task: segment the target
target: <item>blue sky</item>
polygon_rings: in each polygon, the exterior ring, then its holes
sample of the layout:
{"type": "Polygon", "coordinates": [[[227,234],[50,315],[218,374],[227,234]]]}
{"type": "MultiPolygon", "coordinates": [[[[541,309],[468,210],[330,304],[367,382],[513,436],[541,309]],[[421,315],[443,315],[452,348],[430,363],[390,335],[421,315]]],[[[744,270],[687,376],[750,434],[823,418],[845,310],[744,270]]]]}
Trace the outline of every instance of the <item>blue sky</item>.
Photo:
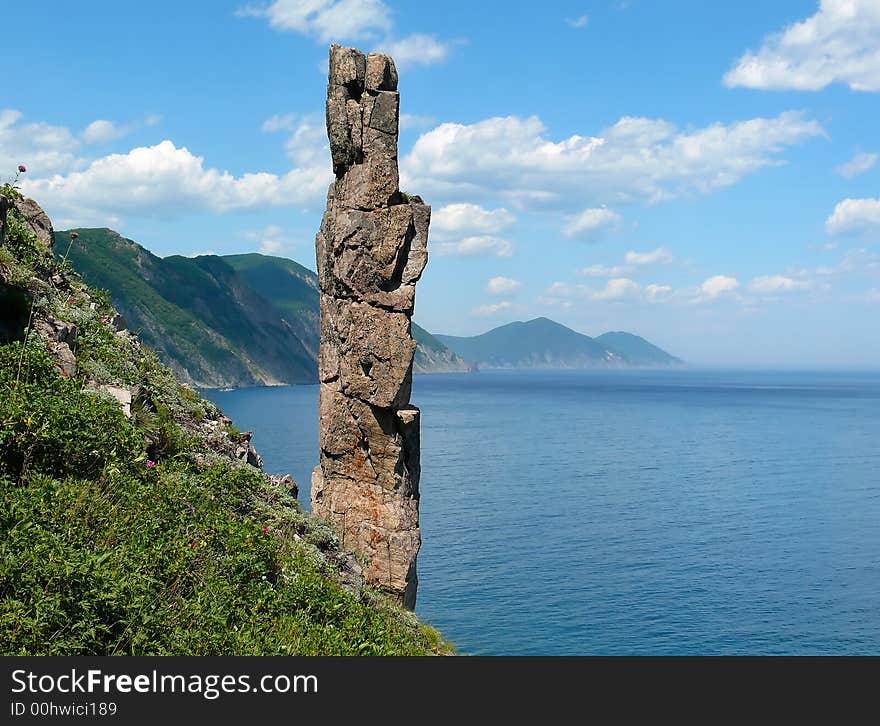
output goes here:
{"type": "Polygon", "coordinates": [[[389,0],[279,0],[125,3],[88,0],[75,4],[16,3],[3,11],[8,75],[0,105],[0,177],[26,163],[24,189],[44,205],[58,226],[111,226],[161,255],[265,251],[314,267],[313,241],[331,174],[323,120],[327,47],[331,41],[391,52],[398,62],[404,127],[400,140],[402,187],[432,204],[431,259],[418,291],[416,319],[434,333],[473,334],[510,321],[545,315],[590,335],[620,329],[638,333],[698,365],[880,368],[880,138],[880,0],[845,0],[718,3],[632,0],[526,3],[492,2],[393,2],[389,0]]]}

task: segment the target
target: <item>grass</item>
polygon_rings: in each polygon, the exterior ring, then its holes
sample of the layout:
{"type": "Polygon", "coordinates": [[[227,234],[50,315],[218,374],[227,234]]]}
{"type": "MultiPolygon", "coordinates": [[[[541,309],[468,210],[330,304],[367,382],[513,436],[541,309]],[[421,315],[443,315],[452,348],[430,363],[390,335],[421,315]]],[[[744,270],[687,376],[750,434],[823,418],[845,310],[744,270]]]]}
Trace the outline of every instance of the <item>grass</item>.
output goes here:
{"type": "MultiPolygon", "coordinates": [[[[259,471],[230,457],[229,449],[238,434],[213,405],[176,380],[170,370],[132,336],[115,332],[108,322],[115,312],[106,295],[86,286],[73,271],[44,250],[13,212],[6,245],[0,251],[0,294],[18,296],[29,319],[55,318],[76,324],[77,373],[66,376],[40,336],[21,330],[0,345],[0,652],[4,655],[310,655],[424,655],[450,650],[436,632],[368,587],[353,595],[338,580],[340,552],[330,525],[307,516],[287,491],[271,484],[259,471]],[[125,386],[135,392],[130,419],[116,401],[94,390],[95,382],[125,386]]],[[[21,324],[21,310],[7,325],[21,324]]]]}

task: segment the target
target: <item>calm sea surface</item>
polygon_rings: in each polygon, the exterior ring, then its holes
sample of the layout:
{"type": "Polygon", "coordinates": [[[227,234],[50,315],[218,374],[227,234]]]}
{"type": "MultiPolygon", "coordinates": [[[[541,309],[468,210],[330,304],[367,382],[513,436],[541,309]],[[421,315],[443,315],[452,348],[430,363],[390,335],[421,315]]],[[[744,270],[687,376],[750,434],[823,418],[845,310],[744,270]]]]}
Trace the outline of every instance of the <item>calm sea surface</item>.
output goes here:
{"type": "MultiPolygon", "coordinates": [[[[486,373],[416,376],[412,401],[423,411],[420,581],[417,612],[467,654],[880,654],[880,374],[744,373],[687,371],[615,372],[486,373]]],[[[290,471],[301,484],[300,500],[307,504],[310,472],[317,461],[317,386],[208,393],[243,428],[253,430],[268,472],[290,471]]]]}

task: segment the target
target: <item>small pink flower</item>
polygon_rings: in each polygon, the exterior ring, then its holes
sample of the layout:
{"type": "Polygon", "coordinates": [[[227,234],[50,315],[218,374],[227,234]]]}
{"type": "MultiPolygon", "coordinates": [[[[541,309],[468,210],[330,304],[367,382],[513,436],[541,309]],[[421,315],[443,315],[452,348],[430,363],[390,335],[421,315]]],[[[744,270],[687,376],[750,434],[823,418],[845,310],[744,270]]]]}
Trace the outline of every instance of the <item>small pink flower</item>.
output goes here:
{"type": "Polygon", "coordinates": [[[18,171],[21,173],[25,173],[27,170],[25,166],[20,164],[18,167],[18,171]]]}
{"type": "Polygon", "coordinates": [[[264,526],[262,529],[262,531],[264,534],[268,534],[269,532],[269,528],[268,526],[264,526]]]}
{"type": "Polygon", "coordinates": [[[69,296],[68,301],[68,303],[73,303],[75,300],[74,296],[69,296]]]}
{"type": "Polygon", "coordinates": [[[100,320],[100,321],[102,324],[106,324],[109,322],[108,318],[104,317],[103,316],[100,320]]]}
{"type": "Polygon", "coordinates": [[[155,462],[151,460],[147,460],[146,463],[147,468],[152,468],[156,466],[156,462],[155,462]]]}

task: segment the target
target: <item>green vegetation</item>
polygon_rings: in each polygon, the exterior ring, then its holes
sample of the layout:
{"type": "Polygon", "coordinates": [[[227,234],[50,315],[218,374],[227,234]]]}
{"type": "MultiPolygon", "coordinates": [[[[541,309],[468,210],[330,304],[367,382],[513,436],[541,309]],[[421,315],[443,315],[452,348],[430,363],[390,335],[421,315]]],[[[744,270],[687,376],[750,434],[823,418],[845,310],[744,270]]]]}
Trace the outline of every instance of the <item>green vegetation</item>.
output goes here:
{"type": "MultiPolygon", "coordinates": [[[[280,383],[310,383],[316,381],[315,343],[286,321],[281,313],[250,284],[220,257],[209,255],[192,258],[176,256],[160,259],[138,244],[107,228],[74,230],[79,236],[70,253],[70,261],[90,285],[107,290],[128,324],[186,382],[201,386],[242,386],[280,383]]],[[[70,232],[57,232],[56,252],[63,257],[70,232]]]]}
{"type": "MultiPolygon", "coordinates": [[[[184,381],[200,387],[235,387],[279,383],[316,383],[319,336],[319,298],[317,274],[290,259],[259,254],[159,258],[140,245],[108,229],[77,229],[78,240],[71,250],[69,259],[90,285],[107,290],[128,323],[184,381]]],[[[413,334],[419,344],[415,362],[415,371],[465,370],[467,365],[423,329],[413,326],[413,334]]],[[[56,252],[63,258],[70,232],[57,232],[56,252]]]]}
{"type": "Polygon", "coordinates": [[[0,296],[19,297],[26,312],[23,329],[20,310],[3,307],[0,317],[11,334],[0,341],[0,653],[5,655],[208,654],[432,654],[446,649],[438,634],[367,587],[350,592],[340,585],[338,544],[330,527],[304,513],[291,494],[230,454],[239,434],[210,402],[179,382],[151,351],[111,324],[115,312],[106,295],[91,288],[41,246],[14,212],[10,212],[9,236],[0,251],[0,296]],[[66,337],[76,357],[76,370],[71,374],[36,329],[60,321],[76,324],[76,335],[66,337]],[[128,388],[134,394],[129,418],[115,399],[94,389],[102,382],[128,388]]]}

